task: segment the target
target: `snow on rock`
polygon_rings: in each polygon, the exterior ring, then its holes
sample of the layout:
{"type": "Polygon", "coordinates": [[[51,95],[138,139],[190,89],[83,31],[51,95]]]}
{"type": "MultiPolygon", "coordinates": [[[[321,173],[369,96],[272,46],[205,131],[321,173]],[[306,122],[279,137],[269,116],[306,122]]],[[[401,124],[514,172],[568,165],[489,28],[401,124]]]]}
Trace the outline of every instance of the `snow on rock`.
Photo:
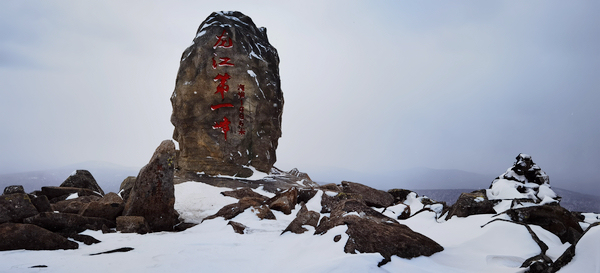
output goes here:
{"type": "Polygon", "coordinates": [[[516,163],[504,173],[495,179],[488,190],[486,195],[489,200],[506,200],[500,202],[493,208],[499,213],[512,208],[512,204],[504,201],[511,200],[517,199],[522,200],[528,199],[533,204],[541,205],[555,202],[559,202],[560,198],[550,187],[548,175],[538,166],[533,162],[531,156],[526,154],[521,153],[516,158],[516,163]]]}

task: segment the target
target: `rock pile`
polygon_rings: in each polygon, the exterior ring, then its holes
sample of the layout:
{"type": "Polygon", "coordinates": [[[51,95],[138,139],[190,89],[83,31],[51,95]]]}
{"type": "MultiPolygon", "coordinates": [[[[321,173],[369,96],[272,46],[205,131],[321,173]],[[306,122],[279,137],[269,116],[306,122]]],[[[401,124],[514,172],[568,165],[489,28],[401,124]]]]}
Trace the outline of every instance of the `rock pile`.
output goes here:
{"type": "Polygon", "coordinates": [[[199,27],[192,45],[183,52],[177,77],[176,86],[171,98],[173,109],[171,121],[175,127],[173,138],[179,143],[178,166],[182,172],[202,172],[209,175],[227,175],[247,178],[253,174],[252,168],[265,173],[270,172],[276,159],[276,150],[281,132],[281,121],[283,105],[283,94],[281,90],[278,67],[279,59],[276,49],[270,44],[264,27],[257,28],[251,18],[239,12],[214,12],[199,27]]]}

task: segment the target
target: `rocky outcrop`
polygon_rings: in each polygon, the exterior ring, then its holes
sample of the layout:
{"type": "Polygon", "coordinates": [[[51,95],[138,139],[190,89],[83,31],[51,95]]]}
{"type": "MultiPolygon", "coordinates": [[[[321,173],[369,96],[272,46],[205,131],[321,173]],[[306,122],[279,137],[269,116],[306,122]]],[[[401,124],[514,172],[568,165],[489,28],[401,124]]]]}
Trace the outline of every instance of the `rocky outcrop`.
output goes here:
{"type": "Polygon", "coordinates": [[[424,235],[413,231],[406,226],[399,223],[395,220],[384,215],[374,210],[358,200],[349,199],[341,201],[335,205],[329,217],[324,217],[317,227],[315,234],[323,234],[335,226],[344,225],[349,226],[346,232],[349,236],[344,249],[345,253],[380,253],[384,258],[379,264],[379,266],[391,261],[391,256],[395,255],[404,258],[412,258],[420,256],[429,256],[435,253],[443,250],[443,247],[424,235]]]}
{"type": "Polygon", "coordinates": [[[394,201],[394,197],[390,193],[372,188],[358,183],[344,181],[341,183],[343,192],[345,193],[360,194],[365,203],[369,206],[378,207],[387,207],[393,205],[394,201]]]}
{"type": "Polygon", "coordinates": [[[35,225],[28,224],[8,223],[0,224],[0,251],[24,249],[27,250],[47,250],[70,249],[76,249],[80,246],[78,244],[69,240],[62,236],[35,225]]]}
{"type": "Polygon", "coordinates": [[[127,202],[124,208],[123,216],[140,216],[144,217],[152,231],[172,231],[174,227],[178,222],[178,215],[174,208],[175,199],[173,182],[174,172],[175,146],[173,142],[169,140],[165,140],[157,148],[148,164],[141,169],[137,177],[127,202]]]}
{"type": "Polygon", "coordinates": [[[22,220],[26,218],[38,214],[38,210],[36,208],[32,203],[28,195],[24,193],[15,193],[11,194],[6,194],[1,196],[0,201],[0,223],[10,222],[14,222],[18,223],[24,221],[22,220]]]}
{"type": "Polygon", "coordinates": [[[244,233],[247,228],[246,226],[238,222],[233,221],[229,221],[228,224],[228,225],[232,226],[232,227],[236,233],[240,234],[244,234],[244,233]]]}
{"type": "MultiPolygon", "coordinates": [[[[244,197],[236,203],[227,205],[222,208],[215,214],[207,217],[203,219],[203,221],[213,219],[218,217],[222,217],[226,220],[232,219],[243,212],[247,209],[251,207],[261,208],[265,202],[262,198],[250,197],[244,197]]],[[[266,218],[271,216],[265,215],[269,213],[264,213],[266,218]]],[[[274,220],[274,214],[273,217],[274,220]]]]}
{"type": "Polygon", "coordinates": [[[392,190],[388,190],[388,193],[392,195],[394,199],[394,204],[402,203],[407,200],[408,195],[412,192],[412,191],[404,189],[390,189],[392,190]]]}
{"type": "Polygon", "coordinates": [[[220,12],[211,14],[200,26],[192,45],[183,52],[174,90],[171,99],[173,110],[171,121],[175,127],[173,137],[179,144],[178,167],[185,171],[200,172],[210,175],[218,174],[247,177],[253,173],[249,165],[262,172],[269,173],[276,159],[276,150],[281,132],[281,121],[283,106],[283,94],[281,90],[278,67],[279,59],[276,49],[269,43],[265,28],[257,28],[249,17],[239,12],[220,12]]]}
{"type": "Polygon", "coordinates": [[[471,215],[482,214],[495,214],[494,206],[494,202],[488,200],[485,190],[480,190],[469,193],[462,193],[454,204],[448,209],[448,213],[445,219],[448,220],[454,216],[461,217],[466,217],[471,215]]]}
{"type": "Polygon", "coordinates": [[[101,199],[101,197],[93,195],[95,196],[83,196],[71,199],[59,201],[51,205],[53,211],[57,211],[63,213],[69,213],[78,214],[85,206],[91,202],[96,201],[101,199]]]}
{"type": "Polygon", "coordinates": [[[69,187],[89,189],[95,192],[97,192],[101,195],[105,194],[92,175],[89,171],[85,170],[76,170],[74,174],[70,175],[59,187],[69,187]]]}

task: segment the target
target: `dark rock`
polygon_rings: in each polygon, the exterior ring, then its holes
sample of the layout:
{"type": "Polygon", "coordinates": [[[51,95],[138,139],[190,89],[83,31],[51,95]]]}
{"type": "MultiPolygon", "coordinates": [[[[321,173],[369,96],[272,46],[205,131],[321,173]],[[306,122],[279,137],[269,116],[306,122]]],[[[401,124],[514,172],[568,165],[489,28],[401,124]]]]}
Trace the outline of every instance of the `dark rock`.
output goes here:
{"type": "Polygon", "coordinates": [[[260,198],[264,200],[268,200],[268,197],[262,195],[253,191],[252,189],[248,187],[243,187],[245,188],[235,189],[237,190],[227,191],[221,192],[222,195],[232,197],[237,199],[241,199],[245,197],[260,198]]]}
{"type": "Polygon", "coordinates": [[[270,209],[280,211],[284,213],[289,215],[294,208],[297,203],[298,191],[296,187],[291,188],[278,194],[272,198],[267,201],[270,209]]]}
{"type": "Polygon", "coordinates": [[[276,220],[276,218],[275,216],[268,206],[264,205],[260,205],[262,206],[253,206],[252,208],[256,215],[262,220],[266,219],[271,220],[276,220]]]}
{"type": "Polygon", "coordinates": [[[335,235],[333,240],[335,241],[333,242],[339,242],[341,239],[341,235],[335,235]]]}
{"type": "Polygon", "coordinates": [[[47,197],[48,196],[42,195],[38,196],[32,195],[30,194],[29,196],[32,203],[34,205],[38,212],[52,212],[53,210],[51,205],[47,197]]]}
{"type": "Polygon", "coordinates": [[[362,195],[358,194],[347,193],[341,192],[334,196],[329,196],[325,191],[322,196],[321,202],[322,210],[321,208],[321,213],[330,213],[332,210],[340,201],[345,200],[351,199],[359,201],[363,203],[364,204],[363,198],[362,195]]]}
{"type": "Polygon", "coordinates": [[[298,178],[307,180],[312,181],[308,174],[303,172],[301,172],[296,168],[294,168],[288,172],[291,175],[298,177],[298,178]]]}
{"type": "Polygon", "coordinates": [[[130,176],[126,178],[125,178],[121,184],[120,186],[119,193],[122,198],[126,203],[128,199],[131,191],[135,183],[136,179],[136,177],[134,176],[130,176]]]}
{"type": "Polygon", "coordinates": [[[35,225],[28,224],[8,223],[0,224],[0,251],[24,249],[29,250],[47,250],[70,249],[77,249],[79,245],[78,244],[67,239],[62,236],[35,225]]]}
{"type": "Polygon", "coordinates": [[[123,216],[143,216],[146,220],[149,226],[152,231],[172,231],[174,226],[179,222],[177,213],[174,208],[175,199],[173,179],[174,175],[174,166],[173,161],[175,157],[175,144],[170,140],[165,140],[157,148],[148,164],[142,168],[136,179],[135,184],[131,191],[123,212],[123,216]]]}
{"type": "Polygon", "coordinates": [[[372,188],[358,183],[343,181],[342,186],[343,192],[348,193],[353,193],[362,195],[364,201],[368,206],[377,207],[386,207],[390,206],[394,204],[394,197],[390,193],[372,188]]]}
{"type": "Polygon", "coordinates": [[[247,227],[244,225],[238,222],[233,221],[229,221],[228,224],[229,225],[231,225],[234,230],[234,232],[241,234],[244,234],[244,232],[247,227]]]}
{"type": "Polygon", "coordinates": [[[403,203],[405,200],[406,202],[407,196],[413,191],[402,189],[390,189],[392,190],[388,190],[388,193],[392,195],[394,199],[394,204],[403,203]]]}
{"type": "Polygon", "coordinates": [[[104,218],[112,221],[116,221],[117,216],[120,216],[124,208],[124,203],[122,198],[115,193],[111,192],[103,197],[97,201],[93,201],[88,203],[80,210],[79,214],[83,216],[104,218]]]}
{"type": "Polygon", "coordinates": [[[298,192],[297,203],[302,203],[302,202],[306,203],[315,196],[318,191],[317,189],[311,188],[309,189],[298,189],[298,192]]]}
{"type": "Polygon", "coordinates": [[[3,194],[5,195],[9,194],[20,193],[25,193],[24,189],[22,185],[13,185],[5,187],[3,194]]]}
{"type": "Polygon", "coordinates": [[[78,214],[88,203],[99,200],[101,197],[93,195],[91,196],[83,196],[67,200],[59,201],[51,205],[53,211],[57,211],[61,213],[69,213],[78,214]]]}
{"type": "Polygon", "coordinates": [[[98,184],[90,172],[86,170],[76,170],[75,174],[73,174],[66,179],[59,187],[67,187],[82,188],[91,190],[97,192],[102,196],[104,195],[104,192],[98,184]]]}
{"type": "Polygon", "coordinates": [[[26,218],[38,214],[38,210],[36,208],[32,203],[28,195],[24,193],[16,193],[3,195],[0,199],[0,223],[11,222],[22,222],[26,218]]]}
{"type": "Polygon", "coordinates": [[[91,217],[86,217],[75,214],[65,213],[57,213],[46,212],[27,218],[23,220],[24,223],[37,225],[51,231],[60,232],[74,232],[79,233],[87,229],[96,230],[101,230],[103,225],[110,227],[115,227],[115,223],[103,218],[91,217]]]}
{"type": "Polygon", "coordinates": [[[537,225],[549,231],[559,237],[562,243],[568,242],[572,244],[576,242],[583,232],[577,218],[567,210],[557,205],[544,205],[540,206],[534,206],[507,210],[506,214],[510,217],[512,221],[519,223],[537,225]]]}
{"type": "Polygon", "coordinates": [[[306,225],[312,226],[316,228],[318,224],[320,217],[320,213],[313,211],[309,211],[303,203],[301,208],[298,212],[295,219],[294,219],[282,233],[282,234],[288,231],[298,234],[301,234],[309,230],[301,226],[306,225]]]}
{"type": "Polygon", "coordinates": [[[91,254],[89,255],[91,256],[105,254],[117,253],[124,252],[128,252],[134,250],[134,248],[130,247],[124,247],[120,248],[108,251],[102,252],[91,254]]]}
{"type": "Polygon", "coordinates": [[[175,127],[173,137],[179,144],[178,168],[193,172],[202,172],[213,176],[219,174],[243,177],[252,176],[252,170],[243,166],[252,166],[262,172],[269,173],[276,161],[276,150],[281,132],[281,120],[283,108],[283,94],[281,90],[278,67],[279,59],[276,49],[268,42],[265,28],[257,28],[250,18],[239,12],[218,12],[210,15],[200,26],[192,45],[183,52],[177,77],[175,89],[171,98],[173,109],[171,121],[175,127]]]}
{"type": "Polygon", "coordinates": [[[405,206],[405,207],[402,212],[402,213],[399,214],[397,218],[399,220],[403,220],[407,219],[411,217],[411,211],[410,206],[405,206]]]}
{"type": "Polygon", "coordinates": [[[120,216],[116,218],[116,230],[122,233],[132,233],[145,234],[151,231],[144,217],[140,216],[120,216]]]}
{"type": "Polygon", "coordinates": [[[495,214],[494,205],[493,201],[488,200],[485,190],[481,190],[479,191],[475,191],[471,193],[462,193],[454,204],[450,207],[447,215],[445,219],[448,220],[452,218],[452,216],[465,217],[472,215],[481,214],[495,214]]]}
{"type": "Polygon", "coordinates": [[[324,216],[317,228],[314,234],[323,234],[333,227],[346,224],[348,228],[346,232],[349,236],[344,249],[346,253],[356,253],[356,251],[363,253],[379,253],[385,258],[379,264],[379,266],[391,261],[391,256],[395,255],[404,258],[412,258],[420,256],[429,256],[435,253],[443,250],[443,247],[424,235],[413,231],[409,228],[386,216],[374,210],[358,200],[349,199],[340,201],[333,209],[330,218],[324,216]]]}
{"type": "Polygon", "coordinates": [[[243,212],[250,207],[260,207],[264,201],[260,198],[248,197],[244,197],[238,201],[238,203],[231,204],[227,205],[222,208],[215,214],[207,217],[203,219],[203,221],[213,219],[218,217],[222,217],[226,220],[232,219],[243,212]]]}
{"type": "Polygon", "coordinates": [[[49,199],[50,203],[55,203],[64,200],[72,194],[77,193],[78,197],[87,196],[95,196],[102,197],[101,193],[88,189],[84,188],[68,187],[54,187],[48,186],[46,187],[42,187],[40,192],[36,192],[36,195],[45,195],[49,199]]]}
{"type": "Polygon", "coordinates": [[[31,268],[46,268],[49,266],[45,265],[36,265],[34,266],[29,267],[31,268]]]}

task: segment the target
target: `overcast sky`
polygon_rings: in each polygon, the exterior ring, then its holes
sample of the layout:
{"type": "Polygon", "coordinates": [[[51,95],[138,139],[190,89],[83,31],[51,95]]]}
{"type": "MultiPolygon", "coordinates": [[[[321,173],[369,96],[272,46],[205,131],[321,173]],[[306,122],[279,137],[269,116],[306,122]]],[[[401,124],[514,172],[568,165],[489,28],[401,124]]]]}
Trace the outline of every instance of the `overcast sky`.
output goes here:
{"type": "Polygon", "coordinates": [[[284,94],[283,135],[279,142],[277,167],[286,170],[296,167],[305,172],[325,167],[343,168],[363,172],[388,172],[416,167],[459,170],[498,175],[511,166],[518,153],[526,153],[564,189],[577,185],[599,195],[600,153],[600,1],[252,1],[139,1],[103,1],[0,1],[0,174],[50,168],[91,160],[99,160],[139,168],[145,164],[161,141],[172,137],[170,97],[173,91],[181,53],[190,45],[201,22],[213,11],[238,10],[251,17],[257,26],[266,26],[270,42],[279,51],[281,84],[284,94]]]}

